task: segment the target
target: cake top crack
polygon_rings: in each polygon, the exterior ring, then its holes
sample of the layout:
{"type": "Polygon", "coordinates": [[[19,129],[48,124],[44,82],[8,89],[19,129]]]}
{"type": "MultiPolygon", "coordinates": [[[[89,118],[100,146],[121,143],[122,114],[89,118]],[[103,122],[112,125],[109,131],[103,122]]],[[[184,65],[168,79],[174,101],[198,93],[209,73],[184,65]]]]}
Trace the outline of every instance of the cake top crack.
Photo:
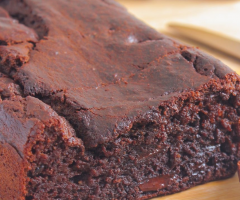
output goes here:
{"type": "MultiPolygon", "coordinates": [[[[126,133],[134,120],[157,108],[161,103],[186,90],[196,90],[202,85],[213,79],[223,78],[227,73],[232,73],[232,70],[217,60],[194,48],[184,46],[161,34],[135,18],[124,9],[113,1],[98,1],[94,0],[84,1],[74,1],[70,4],[63,0],[23,1],[12,0],[0,2],[2,6],[9,12],[10,16],[17,18],[22,24],[5,28],[1,22],[0,26],[6,33],[13,32],[16,28],[29,29],[27,37],[22,39],[33,47],[23,46],[20,53],[22,60],[20,65],[12,64],[9,70],[3,70],[8,65],[5,61],[1,66],[1,70],[13,77],[15,81],[19,83],[23,89],[25,96],[34,96],[49,104],[57,112],[68,120],[76,130],[78,137],[82,138],[86,146],[90,148],[112,140],[122,132],[126,133]]],[[[10,48],[12,52],[18,52],[19,47],[3,46],[6,53],[10,48]]],[[[4,20],[10,21],[12,20],[6,13],[4,20]]],[[[3,41],[10,45],[7,41],[13,41],[3,37],[3,41]]],[[[17,56],[10,58],[16,62],[17,56]]]]}

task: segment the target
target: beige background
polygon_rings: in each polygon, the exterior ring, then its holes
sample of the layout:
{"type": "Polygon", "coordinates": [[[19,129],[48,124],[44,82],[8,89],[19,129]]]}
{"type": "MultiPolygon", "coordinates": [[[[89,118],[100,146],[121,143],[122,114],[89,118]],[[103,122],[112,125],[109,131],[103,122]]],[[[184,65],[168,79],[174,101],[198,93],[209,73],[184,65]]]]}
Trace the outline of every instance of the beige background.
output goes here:
{"type": "MultiPolygon", "coordinates": [[[[166,26],[167,23],[173,20],[184,17],[190,17],[196,13],[201,12],[206,9],[210,9],[220,5],[226,7],[226,11],[226,12],[230,12],[227,7],[238,1],[223,1],[191,0],[117,0],[122,4],[126,6],[130,12],[151,26],[165,34],[177,39],[181,41],[186,44],[197,46],[202,50],[216,57],[239,73],[240,75],[240,60],[232,56],[226,54],[218,50],[208,46],[189,39],[176,34],[169,30],[166,26]]],[[[240,185],[238,181],[237,174],[234,177],[226,180],[214,182],[195,187],[187,191],[176,194],[154,199],[155,200],[240,200],[240,185]]],[[[208,18],[214,18],[214,11],[213,14],[208,18]]],[[[240,24],[240,19],[232,19],[235,20],[239,20],[240,24]]]]}
{"type": "MultiPolygon", "coordinates": [[[[226,64],[232,68],[240,74],[240,60],[230,55],[228,55],[218,50],[208,46],[181,36],[174,33],[174,32],[167,28],[166,24],[179,18],[183,18],[190,17],[194,15],[199,12],[206,10],[213,9],[213,14],[208,18],[214,19],[214,8],[217,7],[222,6],[226,8],[225,12],[232,12],[227,8],[232,4],[240,1],[236,1],[226,0],[228,1],[220,0],[214,0],[216,1],[208,0],[118,0],[121,4],[128,8],[129,12],[130,12],[148,24],[161,32],[178,40],[184,43],[199,47],[202,50],[210,54],[219,59],[226,64]]],[[[232,20],[239,21],[239,27],[240,25],[240,19],[234,19],[232,20]]],[[[222,31],[228,31],[227,29],[222,31]]]]}

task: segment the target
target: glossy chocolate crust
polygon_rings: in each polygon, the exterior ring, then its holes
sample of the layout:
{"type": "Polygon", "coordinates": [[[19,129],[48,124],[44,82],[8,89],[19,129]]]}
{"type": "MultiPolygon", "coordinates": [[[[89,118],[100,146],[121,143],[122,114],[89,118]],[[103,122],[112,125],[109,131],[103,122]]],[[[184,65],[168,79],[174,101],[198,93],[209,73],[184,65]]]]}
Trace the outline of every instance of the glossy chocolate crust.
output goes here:
{"type": "MultiPolygon", "coordinates": [[[[238,106],[239,77],[229,68],[219,61],[194,48],[183,45],[157,32],[132,16],[119,4],[110,0],[40,0],[0,0],[0,44],[1,96],[0,141],[3,161],[0,166],[1,174],[5,174],[0,192],[4,199],[85,199],[107,198],[112,199],[144,199],[180,191],[201,183],[230,176],[236,171],[236,160],[239,155],[238,134],[238,106]],[[185,183],[187,179],[202,169],[204,163],[195,163],[191,173],[186,172],[189,167],[184,160],[184,151],[196,160],[203,146],[209,168],[201,180],[192,180],[191,184],[185,183]],[[216,137],[202,142],[197,138],[196,147],[189,146],[186,140],[179,146],[173,133],[182,131],[186,138],[189,131],[203,137],[216,131],[216,137]],[[206,111],[215,117],[208,117],[208,123],[202,113],[203,107],[217,107],[230,115],[226,117],[218,115],[217,109],[206,111]],[[55,173],[64,174],[67,179],[60,178],[71,186],[71,190],[61,185],[61,190],[50,184],[59,182],[59,177],[55,173]],[[125,175],[134,162],[142,165],[131,175],[125,175]],[[211,157],[213,153],[222,156],[224,161],[215,160],[211,157]],[[165,131],[163,119],[171,125],[171,130],[165,131]],[[56,154],[62,158],[60,165],[55,167],[56,154]],[[120,162],[128,167],[121,173],[120,162]],[[190,113],[198,115],[197,124],[190,113]],[[66,152],[71,152],[72,158],[66,158],[66,152]],[[221,164],[227,161],[232,164],[226,166],[221,164]],[[180,169],[181,177],[174,176],[180,169]],[[195,127],[183,132],[187,126],[195,127]],[[148,168],[151,172],[140,174],[148,168]],[[140,140],[141,131],[145,139],[140,140]],[[235,128],[228,128],[229,122],[235,128]],[[169,134],[170,140],[163,139],[169,134]],[[196,157],[191,148],[196,149],[196,157]],[[45,152],[44,148],[53,149],[45,152]],[[194,110],[193,104],[199,108],[194,110]],[[113,184],[112,188],[106,184],[113,184]],[[56,141],[62,144],[57,146],[56,141]],[[56,148],[51,148],[51,144],[56,148]],[[218,138],[222,135],[223,139],[218,138]]],[[[194,144],[195,139],[191,138],[194,144]]]]}

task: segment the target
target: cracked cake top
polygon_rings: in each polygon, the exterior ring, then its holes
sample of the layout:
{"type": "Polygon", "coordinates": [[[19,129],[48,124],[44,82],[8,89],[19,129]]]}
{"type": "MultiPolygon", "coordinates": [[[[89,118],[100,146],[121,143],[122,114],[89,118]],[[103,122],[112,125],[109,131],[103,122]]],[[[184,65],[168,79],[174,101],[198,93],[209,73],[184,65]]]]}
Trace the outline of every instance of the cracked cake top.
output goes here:
{"type": "Polygon", "coordinates": [[[127,134],[135,122],[145,120],[152,121],[161,103],[175,96],[179,96],[182,91],[195,90],[212,79],[222,78],[233,71],[217,60],[194,48],[184,46],[173,40],[159,33],[131,15],[122,7],[113,1],[105,0],[71,1],[71,6],[66,0],[22,1],[15,0],[11,1],[4,0],[0,4],[3,8],[0,12],[0,41],[1,71],[12,77],[23,89],[25,96],[34,96],[49,104],[59,114],[65,116],[76,130],[78,137],[82,138],[86,147],[95,147],[99,144],[111,141],[121,135],[127,134]]]}

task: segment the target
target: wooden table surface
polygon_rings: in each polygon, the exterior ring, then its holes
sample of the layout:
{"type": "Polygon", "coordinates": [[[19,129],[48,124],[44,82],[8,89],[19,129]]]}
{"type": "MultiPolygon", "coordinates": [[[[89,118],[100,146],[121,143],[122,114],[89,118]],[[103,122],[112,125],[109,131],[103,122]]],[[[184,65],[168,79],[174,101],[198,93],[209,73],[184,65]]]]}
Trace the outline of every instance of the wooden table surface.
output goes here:
{"type": "MultiPolygon", "coordinates": [[[[220,5],[227,6],[237,1],[229,1],[220,0],[222,1],[202,0],[118,0],[121,4],[128,8],[129,12],[130,12],[151,26],[163,33],[182,42],[189,45],[198,46],[202,50],[210,54],[219,59],[240,74],[240,60],[232,56],[226,54],[218,50],[197,42],[173,33],[167,28],[166,24],[170,21],[175,19],[179,17],[190,17],[197,12],[200,12],[205,9],[210,9],[220,5]]],[[[237,174],[231,178],[226,180],[213,182],[198,186],[183,192],[172,195],[169,195],[165,197],[156,198],[153,200],[240,200],[240,185],[238,181],[237,174]]],[[[225,12],[228,12],[227,8],[225,12]]],[[[213,15],[208,17],[214,17],[213,15]]]]}

